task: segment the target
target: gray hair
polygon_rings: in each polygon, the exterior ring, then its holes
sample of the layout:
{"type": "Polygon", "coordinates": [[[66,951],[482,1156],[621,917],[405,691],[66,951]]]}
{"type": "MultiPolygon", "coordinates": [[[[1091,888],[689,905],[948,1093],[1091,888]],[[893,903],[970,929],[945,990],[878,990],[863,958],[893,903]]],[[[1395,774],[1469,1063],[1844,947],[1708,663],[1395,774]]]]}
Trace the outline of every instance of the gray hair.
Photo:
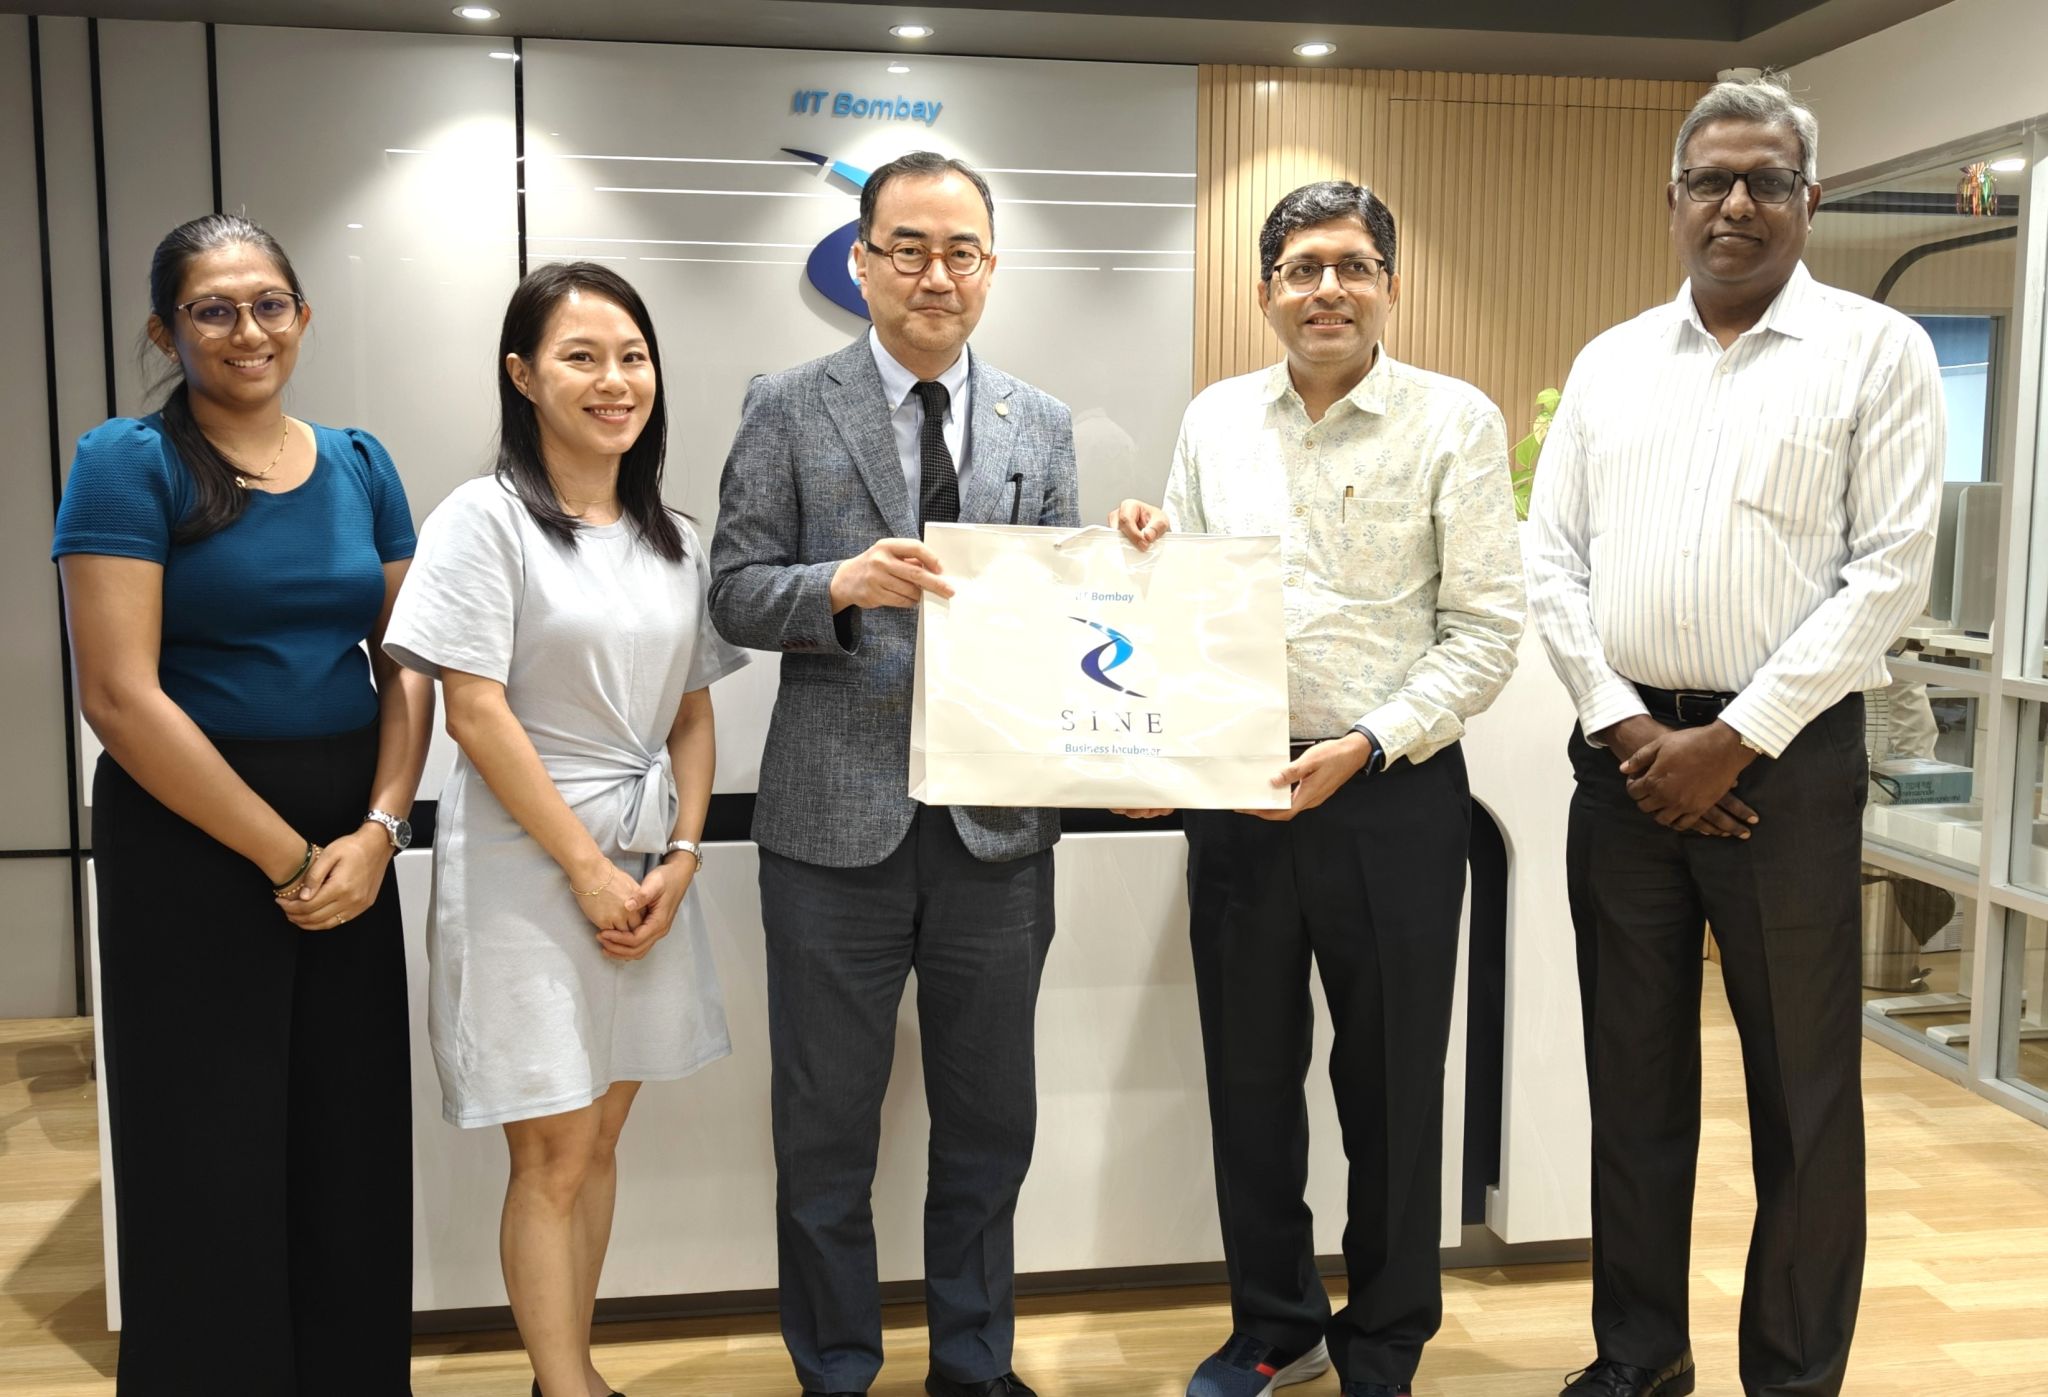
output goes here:
{"type": "Polygon", "coordinates": [[[1709,90],[1689,112],[1674,143],[1671,179],[1676,182],[1681,176],[1687,145],[1701,127],[1719,120],[1739,120],[1792,129],[1801,147],[1800,170],[1810,186],[1818,181],[1818,122],[1811,109],[1792,97],[1774,73],[1752,79],[1719,82],[1709,90]]]}

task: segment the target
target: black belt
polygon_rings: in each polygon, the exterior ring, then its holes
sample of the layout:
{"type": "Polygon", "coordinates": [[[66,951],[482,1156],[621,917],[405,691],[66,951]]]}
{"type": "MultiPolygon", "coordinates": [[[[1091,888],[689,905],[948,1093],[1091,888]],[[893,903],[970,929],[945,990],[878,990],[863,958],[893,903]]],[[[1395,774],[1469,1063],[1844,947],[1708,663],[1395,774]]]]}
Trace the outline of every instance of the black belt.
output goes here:
{"type": "Polygon", "coordinates": [[[1669,690],[1636,683],[1635,688],[1652,716],[1685,727],[1702,726],[1713,723],[1737,697],[1736,693],[1695,690],[1669,690]]]}

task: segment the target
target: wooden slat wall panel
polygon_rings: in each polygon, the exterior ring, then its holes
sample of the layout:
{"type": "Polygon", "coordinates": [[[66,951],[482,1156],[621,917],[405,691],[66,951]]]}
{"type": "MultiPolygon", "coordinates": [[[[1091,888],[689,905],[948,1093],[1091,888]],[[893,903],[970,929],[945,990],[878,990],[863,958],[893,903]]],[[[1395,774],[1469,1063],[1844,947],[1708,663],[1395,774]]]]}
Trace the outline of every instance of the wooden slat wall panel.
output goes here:
{"type": "Polygon", "coordinates": [[[1682,277],[1668,247],[1663,194],[1675,131],[1704,83],[1402,71],[1209,65],[1198,70],[1195,382],[1197,387],[1276,362],[1281,351],[1257,309],[1258,230],[1280,196],[1306,182],[1338,177],[1372,185],[1387,200],[1398,222],[1402,301],[1386,336],[1389,351],[1403,360],[1472,381],[1503,407],[1512,435],[1520,435],[1538,389],[1560,385],[1577,350],[1597,332],[1673,294],[1682,277]]]}

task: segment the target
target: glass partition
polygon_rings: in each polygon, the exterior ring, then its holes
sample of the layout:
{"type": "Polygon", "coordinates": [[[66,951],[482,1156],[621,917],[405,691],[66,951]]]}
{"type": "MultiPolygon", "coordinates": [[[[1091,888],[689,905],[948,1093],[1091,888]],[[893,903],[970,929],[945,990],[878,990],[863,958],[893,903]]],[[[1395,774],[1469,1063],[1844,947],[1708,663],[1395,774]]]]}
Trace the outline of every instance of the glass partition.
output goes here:
{"type": "Polygon", "coordinates": [[[2005,484],[1997,427],[2006,404],[2004,362],[2016,281],[2025,186],[2025,159],[2017,145],[1988,146],[1824,201],[1808,244],[1807,263],[1815,278],[1891,306],[1913,317],[1930,333],[1941,368],[1948,414],[1948,437],[1935,573],[1926,614],[1900,638],[1904,651],[1968,668],[1986,667],[1995,608],[1999,530],[2005,484]]]}

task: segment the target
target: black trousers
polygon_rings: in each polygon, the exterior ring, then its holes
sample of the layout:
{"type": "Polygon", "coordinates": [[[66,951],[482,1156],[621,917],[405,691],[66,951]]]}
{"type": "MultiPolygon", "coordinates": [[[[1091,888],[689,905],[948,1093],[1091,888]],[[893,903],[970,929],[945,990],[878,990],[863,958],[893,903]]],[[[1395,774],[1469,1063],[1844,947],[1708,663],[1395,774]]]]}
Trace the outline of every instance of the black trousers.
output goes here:
{"type": "Polygon", "coordinates": [[[1294,1353],[1326,1338],[1343,1379],[1404,1386],[1441,1321],[1439,1250],[1443,1085],[1471,816],[1463,753],[1454,745],[1418,766],[1405,762],[1346,784],[1323,805],[1285,824],[1223,811],[1186,814],[1193,960],[1203,1033],[1218,1201],[1236,1328],[1294,1353]],[[1309,1142],[1304,1086],[1312,1048],[1311,959],[1321,977],[1335,1032],[1329,1067],[1349,1170],[1344,1245],[1349,1301],[1334,1318],[1316,1267],[1310,1210],[1305,1203],[1309,1142]]]}
{"type": "Polygon", "coordinates": [[[1014,1331],[1014,1212],[1036,1137],[1034,1009],[1054,926],[1052,853],[1049,849],[1009,861],[983,862],[966,849],[947,809],[919,809],[902,844],[876,866],[831,869],[760,850],[760,886],[766,938],[781,1327],[801,1386],[819,1392],[866,1392],[881,1366],[883,1354],[871,1196],[903,987],[914,969],[930,1134],[924,1217],[925,1288],[932,1368],[961,1382],[983,1381],[1011,1370],[1014,1331]]]}
{"type": "MultiPolygon", "coordinates": [[[[116,1207],[122,1324],[118,1384],[123,1397],[175,1397],[238,1390],[267,1394],[405,1394],[409,1389],[411,1298],[411,1116],[405,963],[395,880],[361,916],[333,931],[302,933],[283,918],[256,868],[162,806],[105,756],[94,779],[94,832],[102,1009],[116,1207]]],[[[321,841],[356,830],[367,807],[378,746],[375,727],[328,740],[216,743],[233,768],[294,827],[321,841]]]]}
{"type": "Polygon", "coordinates": [[[1745,770],[1735,790],[1761,817],[1749,841],[1673,833],[1634,808],[1613,755],[1571,736],[1575,778],[1568,846],[1570,897],[1578,944],[1593,1125],[1593,1324],[1601,1356],[1654,1369],[1687,1348],[1689,1249],[1700,1123],[1701,1071],[1699,1032],[1703,926],[1711,923],[1743,1052],[1757,1200],[1740,1320],[1740,1374],[1749,1394],[1835,1394],[1841,1390],[1858,1304],[1866,1236],[1859,979],[1861,813],[1867,781],[1861,696],[1851,696],[1813,721],[1776,760],[1761,757],[1745,770]]]}

